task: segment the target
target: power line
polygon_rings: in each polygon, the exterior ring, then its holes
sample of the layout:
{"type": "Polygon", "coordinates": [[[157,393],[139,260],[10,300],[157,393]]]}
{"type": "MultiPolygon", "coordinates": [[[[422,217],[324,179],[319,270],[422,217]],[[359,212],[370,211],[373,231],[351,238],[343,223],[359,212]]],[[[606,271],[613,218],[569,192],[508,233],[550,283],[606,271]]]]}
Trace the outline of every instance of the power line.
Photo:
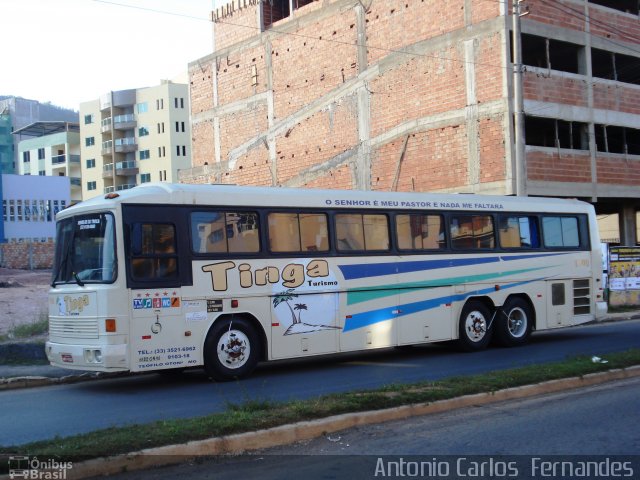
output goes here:
{"type": "Polygon", "coordinates": [[[206,21],[211,23],[211,19],[206,18],[166,11],[152,8],[120,3],[112,1],[104,0],[93,0],[94,2],[99,3],[128,8],[151,12],[155,13],[175,16],[197,20],[202,21],[206,21]]]}

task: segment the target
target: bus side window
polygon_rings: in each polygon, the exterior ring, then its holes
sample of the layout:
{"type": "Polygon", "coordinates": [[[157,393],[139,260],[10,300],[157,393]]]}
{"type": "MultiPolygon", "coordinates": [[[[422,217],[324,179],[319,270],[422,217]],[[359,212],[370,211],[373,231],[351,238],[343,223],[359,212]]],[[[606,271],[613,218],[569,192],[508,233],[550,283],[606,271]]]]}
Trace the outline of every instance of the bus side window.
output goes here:
{"type": "Polygon", "coordinates": [[[560,247],[571,248],[580,246],[580,240],[578,220],[576,217],[562,216],[544,216],[542,220],[543,226],[543,235],[545,247],[560,247]]]}
{"type": "Polygon", "coordinates": [[[531,216],[501,215],[499,219],[499,228],[500,246],[503,248],[536,248],[540,247],[537,223],[536,217],[531,216]]]}
{"type": "Polygon", "coordinates": [[[396,230],[398,241],[398,246],[400,250],[432,250],[445,248],[444,235],[444,223],[441,215],[405,214],[400,214],[396,216],[396,230]]]}
{"type": "Polygon", "coordinates": [[[272,213],[268,214],[269,247],[272,252],[307,252],[328,251],[328,238],[327,219],[326,214],[304,213],[272,213]]]}
{"type": "Polygon", "coordinates": [[[337,249],[340,251],[361,250],[388,250],[390,244],[388,230],[388,221],[386,215],[376,214],[336,214],[335,218],[336,228],[337,249]]]}
{"type": "Polygon", "coordinates": [[[132,277],[137,280],[147,280],[177,278],[178,273],[175,228],[174,224],[137,223],[132,226],[131,244],[131,267],[132,277]]]}
{"type": "Polygon", "coordinates": [[[451,215],[450,229],[452,245],[454,249],[469,249],[473,250],[478,249],[486,249],[495,247],[495,242],[493,220],[490,215],[451,215]]]}
{"type": "Polygon", "coordinates": [[[198,253],[257,253],[260,249],[258,227],[259,223],[257,213],[253,212],[239,212],[207,211],[205,212],[193,212],[190,218],[192,245],[193,252],[198,253]]]}

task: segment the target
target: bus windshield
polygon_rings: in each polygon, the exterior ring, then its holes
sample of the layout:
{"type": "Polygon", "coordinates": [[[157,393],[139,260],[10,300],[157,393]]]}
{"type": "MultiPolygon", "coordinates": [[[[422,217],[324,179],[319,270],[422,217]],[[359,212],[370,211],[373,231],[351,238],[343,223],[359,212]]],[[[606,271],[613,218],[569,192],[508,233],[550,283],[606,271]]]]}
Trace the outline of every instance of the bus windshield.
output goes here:
{"type": "Polygon", "coordinates": [[[52,277],[52,288],[59,284],[74,283],[81,285],[88,283],[111,283],[115,281],[116,275],[116,261],[114,219],[110,213],[94,213],[96,214],[80,215],[58,221],[56,231],[56,247],[52,277]]]}

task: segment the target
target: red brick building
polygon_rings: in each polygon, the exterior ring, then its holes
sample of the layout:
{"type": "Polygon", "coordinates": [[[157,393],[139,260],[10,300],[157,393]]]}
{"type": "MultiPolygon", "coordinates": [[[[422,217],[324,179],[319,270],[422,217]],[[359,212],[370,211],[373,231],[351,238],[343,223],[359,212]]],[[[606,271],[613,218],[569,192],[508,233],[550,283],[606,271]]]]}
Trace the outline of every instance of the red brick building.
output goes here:
{"type": "Polygon", "coordinates": [[[527,0],[521,4],[521,34],[516,36],[522,52],[523,74],[514,76],[512,34],[514,27],[511,3],[493,0],[235,0],[212,12],[215,52],[189,64],[193,142],[193,168],[179,172],[182,183],[224,183],[321,188],[484,193],[579,197],[593,202],[600,213],[619,213],[622,243],[636,244],[636,221],[640,205],[640,25],[636,0],[527,0]],[[519,150],[514,121],[517,109],[515,84],[523,91],[524,139],[519,150]]]}

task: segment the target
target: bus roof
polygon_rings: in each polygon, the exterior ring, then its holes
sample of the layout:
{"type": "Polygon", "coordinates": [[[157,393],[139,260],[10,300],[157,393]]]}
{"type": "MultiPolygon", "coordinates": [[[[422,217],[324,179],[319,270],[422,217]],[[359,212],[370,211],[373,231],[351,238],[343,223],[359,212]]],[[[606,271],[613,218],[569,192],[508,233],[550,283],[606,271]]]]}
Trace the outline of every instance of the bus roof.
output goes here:
{"type": "Polygon", "coordinates": [[[227,207],[286,207],[339,209],[360,208],[410,210],[414,209],[423,210],[500,211],[541,212],[589,212],[594,208],[588,203],[574,199],[565,199],[534,197],[499,196],[479,194],[452,194],[339,190],[221,185],[174,184],[160,182],[158,183],[147,183],[128,190],[119,191],[109,195],[101,195],[80,203],[64,211],[63,217],[72,214],[113,208],[115,204],[196,205],[213,205],[227,207]]]}

